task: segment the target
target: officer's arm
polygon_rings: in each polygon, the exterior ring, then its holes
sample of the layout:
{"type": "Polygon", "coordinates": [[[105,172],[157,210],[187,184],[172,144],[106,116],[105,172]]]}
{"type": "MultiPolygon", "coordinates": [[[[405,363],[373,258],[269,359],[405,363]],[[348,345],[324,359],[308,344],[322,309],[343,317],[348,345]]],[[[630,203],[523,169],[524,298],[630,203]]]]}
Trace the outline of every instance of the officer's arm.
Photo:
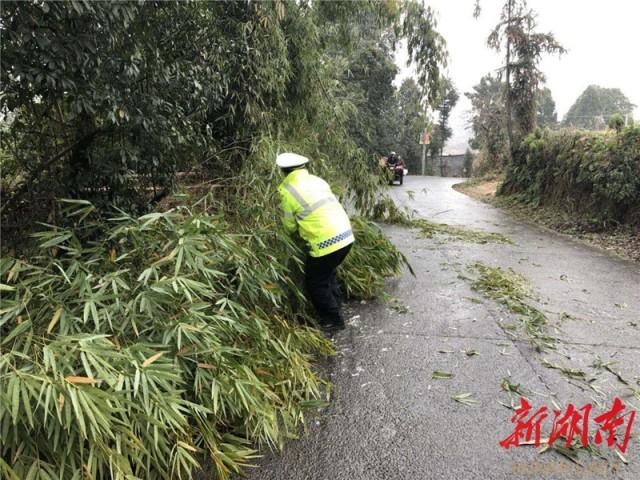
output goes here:
{"type": "Polygon", "coordinates": [[[293,233],[297,230],[296,211],[297,204],[293,199],[288,192],[281,190],[280,192],[281,198],[282,222],[285,229],[288,233],[293,233]]]}

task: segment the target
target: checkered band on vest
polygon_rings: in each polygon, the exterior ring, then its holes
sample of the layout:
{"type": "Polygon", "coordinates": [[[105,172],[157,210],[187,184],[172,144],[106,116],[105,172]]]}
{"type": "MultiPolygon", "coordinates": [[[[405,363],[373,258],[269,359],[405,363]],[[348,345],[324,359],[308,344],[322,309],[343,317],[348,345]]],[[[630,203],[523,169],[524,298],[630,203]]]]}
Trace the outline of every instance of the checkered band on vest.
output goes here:
{"type": "Polygon", "coordinates": [[[348,230],[344,232],[326,240],[321,242],[318,244],[318,248],[321,249],[326,248],[339,242],[349,238],[352,234],[352,230],[348,230]]]}

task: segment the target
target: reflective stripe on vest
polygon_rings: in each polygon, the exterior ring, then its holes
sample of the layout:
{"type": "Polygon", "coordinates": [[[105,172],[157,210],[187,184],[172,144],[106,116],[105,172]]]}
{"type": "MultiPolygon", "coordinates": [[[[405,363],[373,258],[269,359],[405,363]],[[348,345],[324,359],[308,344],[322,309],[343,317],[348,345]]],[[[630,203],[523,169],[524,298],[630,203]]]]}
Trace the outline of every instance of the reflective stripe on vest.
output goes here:
{"type": "Polygon", "coordinates": [[[337,199],[333,196],[324,198],[317,201],[310,205],[306,202],[295,188],[292,185],[288,184],[283,186],[303,208],[303,212],[295,216],[300,220],[303,220],[312,213],[326,204],[331,203],[337,203],[337,199]]]}
{"type": "Polygon", "coordinates": [[[320,249],[326,248],[337,243],[347,239],[353,235],[351,229],[321,242],[316,245],[320,249]]]}

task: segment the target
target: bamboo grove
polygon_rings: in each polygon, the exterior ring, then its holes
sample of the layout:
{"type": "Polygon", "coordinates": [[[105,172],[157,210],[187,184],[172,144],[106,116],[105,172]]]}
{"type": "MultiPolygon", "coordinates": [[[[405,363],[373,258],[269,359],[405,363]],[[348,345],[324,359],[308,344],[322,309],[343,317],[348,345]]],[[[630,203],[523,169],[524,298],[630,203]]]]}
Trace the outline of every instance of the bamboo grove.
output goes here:
{"type": "Polygon", "coordinates": [[[0,477],[14,479],[189,478],[204,467],[210,476],[225,478],[243,468],[263,447],[276,447],[301,431],[307,410],[326,404],[331,389],[314,368],[319,358],[332,354],[332,347],[314,328],[300,283],[302,248],[280,230],[276,186],[280,179],[272,161],[279,151],[293,149],[314,159],[312,169],[327,179],[352,212],[357,245],[339,274],[351,298],[368,298],[382,294],[383,277],[398,273],[405,260],[368,217],[375,214],[382,182],[375,170],[376,157],[387,146],[375,136],[383,129],[374,113],[381,107],[365,76],[354,80],[352,71],[378,71],[393,96],[392,53],[397,42],[406,39],[419,74],[418,101],[433,102],[446,56],[443,39],[436,33],[432,12],[419,2],[242,1],[198,2],[48,2],[2,2],[1,137],[3,254],[0,264],[0,477]]]}

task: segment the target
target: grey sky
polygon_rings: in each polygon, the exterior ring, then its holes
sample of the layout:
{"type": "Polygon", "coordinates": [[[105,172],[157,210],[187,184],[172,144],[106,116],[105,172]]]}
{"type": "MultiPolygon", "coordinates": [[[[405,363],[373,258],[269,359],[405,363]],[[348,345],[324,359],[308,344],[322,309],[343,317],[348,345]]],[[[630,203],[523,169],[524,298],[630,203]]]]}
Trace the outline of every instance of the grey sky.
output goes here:
{"type": "MultiPolygon", "coordinates": [[[[542,61],[541,68],[545,74],[561,119],[578,96],[588,85],[593,84],[611,88],[618,87],[636,105],[635,118],[640,118],[640,64],[635,47],[640,39],[640,0],[631,0],[529,0],[527,5],[538,13],[539,30],[552,32],[568,51],[563,57],[548,56],[542,61]]],[[[493,26],[497,23],[503,0],[481,0],[482,14],[477,20],[472,17],[474,0],[426,0],[438,13],[438,30],[446,39],[450,57],[447,71],[462,96],[452,114],[451,125],[455,133],[446,149],[454,153],[465,150],[470,132],[466,129],[470,109],[470,105],[463,93],[471,90],[483,75],[496,70],[500,64],[500,56],[486,47],[486,39],[493,26]]],[[[397,83],[413,72],[405,67],[406,52],[399,51],[396,59],[401,68],[397,83]]]]}

